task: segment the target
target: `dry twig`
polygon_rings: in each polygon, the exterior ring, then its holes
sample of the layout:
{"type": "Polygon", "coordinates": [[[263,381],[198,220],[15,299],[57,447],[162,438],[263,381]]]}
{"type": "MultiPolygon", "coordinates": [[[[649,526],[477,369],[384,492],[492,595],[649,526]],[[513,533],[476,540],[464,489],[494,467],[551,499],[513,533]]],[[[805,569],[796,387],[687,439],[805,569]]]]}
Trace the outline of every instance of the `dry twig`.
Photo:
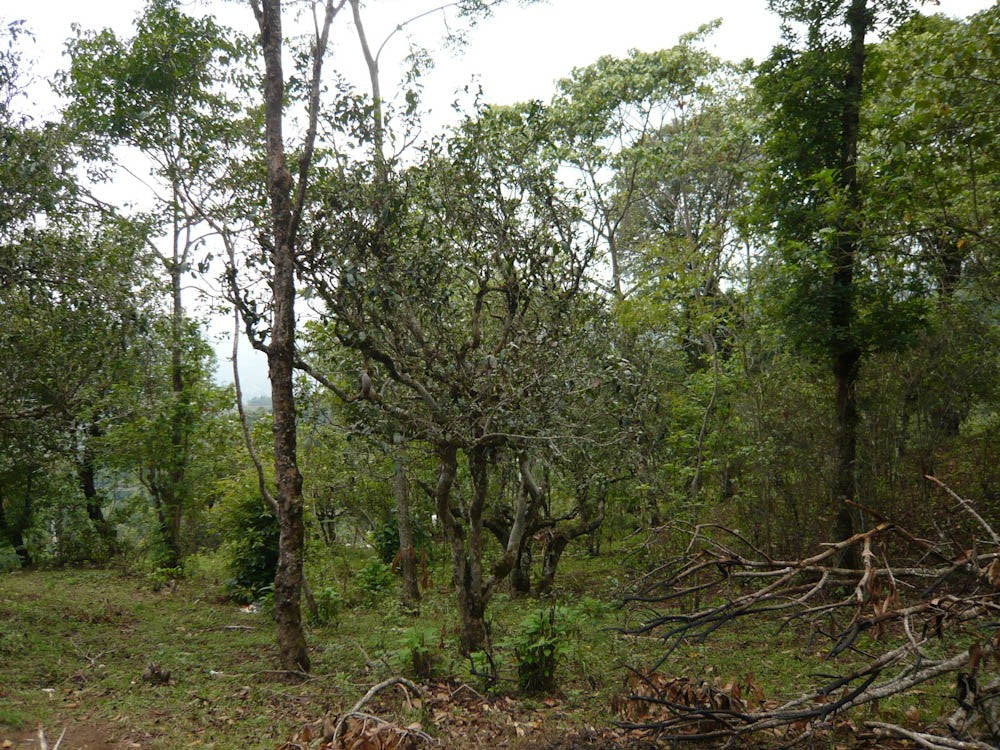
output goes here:
{"type": "Polygon", "coordinates": [[[64,728],[54,746],[50,747],[45,736],[43,726],[39,723],[37,732],[38,736],[38,739],[41,750],[59,750],[60,747],[66,733],[66,728],[64,728]]]}

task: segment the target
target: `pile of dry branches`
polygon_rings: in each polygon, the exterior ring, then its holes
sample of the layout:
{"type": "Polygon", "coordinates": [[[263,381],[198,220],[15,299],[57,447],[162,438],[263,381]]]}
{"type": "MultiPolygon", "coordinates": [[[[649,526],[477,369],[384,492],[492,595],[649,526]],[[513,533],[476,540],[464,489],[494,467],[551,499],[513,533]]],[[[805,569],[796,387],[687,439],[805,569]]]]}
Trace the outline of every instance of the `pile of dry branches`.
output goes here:
{"type": "Polygon", "coordinates": [[[737,532],[717,525],[696,526],[684,556],[648,575],[632,602],[649,610],[643,625],[630,633],[662,635],[667,651],[651,673],[638,673],[630,701],[656,708],[641,719],[622,721],[625,728],[650,730],[669,740],[735,740],[756,732],[785,733],[801,741],[833,726],[835,719],[852,708],[902,694],[932,680],[948,680],[954,687],[955,709],[938,724],[918,729],[877,721],[863,723],[870,735],[903,738],[931,750],[987,750],[1000,744],[1000,536],[972,504],[932,477],[927,477],[951,497],[976,530],[958,555],[938,542],[927,541],[863,508],[877,522],[873,528],[837,543],[823,545],[821,551],[804,559],[778,560],[767,556],[737,532]],[[770,618],[780,630],[796,627],[829,640],[828,660],[851,653],[856,667],[825,678],[786,700],[761,702],[755,709],[738,695],[731,700],[677,700],[676,680],[664,682],[655,672],[682,643],[703,642],[719,630],[746,618],[770,618]],[[843,567],[844,552],[856,545],[860,551],[861,569],[843,567]],[[895,566],[889,560],[889,549],[906,549],[908,562],[895,566]]]}

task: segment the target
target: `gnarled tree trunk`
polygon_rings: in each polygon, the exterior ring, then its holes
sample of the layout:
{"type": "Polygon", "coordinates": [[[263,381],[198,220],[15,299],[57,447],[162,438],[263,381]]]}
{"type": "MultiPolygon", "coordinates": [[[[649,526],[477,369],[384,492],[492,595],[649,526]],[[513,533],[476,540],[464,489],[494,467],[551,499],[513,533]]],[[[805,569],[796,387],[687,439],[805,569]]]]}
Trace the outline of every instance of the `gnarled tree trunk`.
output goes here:
{"type": "Polygon", "coordinates": [[[573,523],[561,526],[556,526],[548,532],[544,549],[541,575],[538,586],[539,593],[544,593],[551,590],[561,556],[570,542],[577,538],[594,533],[602,524],[605,516],[606,500],[608,490],[606,482],[599,482],[596,490],[597,496],[595,504],[590,502],[590,483],[585,484],[577,488],[577,505],[580,514],[578,519],[573,523]]]}
{"type": "MultiPolygon", "coordinates": [[[[438,480],[435,492],[436,509],[451,550],[453,582],[455,587],[461,620],[460,645],[462,652],[466,654],[484,649],[488,644],[488,633],[485,621],[485,609],[494,592],[496,584],[511,572],[525,530],[528,491],[520,492],[509,537],[503,553],[491,568],[488,576],[483,573],[483,533],[485,525],[483,515],[488,489],[489,464],[486,449],[479,447],[468,450],[469,471],[472,487],[472,494],[464,524],[452,511],[450,497],[457,470],[457,449],[453,444],[438,445],[438,480]]],[[[537,488],[530,476],[528,459],[522,458],[519,465],[523,484],[529,481],[537,488]]]]}

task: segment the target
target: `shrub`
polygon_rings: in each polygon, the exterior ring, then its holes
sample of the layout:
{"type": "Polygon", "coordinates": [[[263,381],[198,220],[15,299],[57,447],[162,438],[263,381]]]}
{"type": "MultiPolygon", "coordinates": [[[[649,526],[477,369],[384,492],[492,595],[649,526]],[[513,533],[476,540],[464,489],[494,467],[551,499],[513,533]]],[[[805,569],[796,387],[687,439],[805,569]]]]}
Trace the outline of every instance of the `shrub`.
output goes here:
{"type": "Polygon", "coordinates": [[[257,600],[266,589],[273,585],[278,559],[279,528],[274,513],[256,491],[236,489],[224,499],[219,528],[220,534],[225,541],[227,564],[231,576],[226,582],[226,588],[230,597],[236,601],[245,604],[257,600]]]}
{"type": "Polygon", "coordinates": [[[147,580],[152,590],[157,591],[173,586],[175,582],[183,577],[183,570],[179,567],[171,567],[157,566],[147,576],[147,580]]]}
{"type": "MultiPolygon", "coordinates": [[[[380,560],[387,564],[391,564],[394,560],[399,551],[399,536],[398,521],[395,516],[391,516],[372,531],[370,536],[371,542],[380,560]]],[[[415,519],[411,519],[411,526],[414,549],[427,551],[429,535],[425,526],[415,519]]]]}
{"type": "Polygon", "coordinates": [[[373,604],[387,590],[393,585],[394,578],[390,567],[377,558],[373,558],[360,570],[357,576],[357,586],[366,603],[373,604]]]}
{"type": "Polygon", "coordinates": [[[339,617],[343,607],[343,599],[337,590],[332,587],[326,586],[313,593],[316,604],[316,612],[314,618],[314,624],[322,626],[334,623],[339,623],[339,617]]]}
{"type": "Polygon", "coordinates": [[[4,544],[0,544],[0,574],[6,573],[19,570],[21,566],[21,561],[15,550],[10,545],[4,544]]]}

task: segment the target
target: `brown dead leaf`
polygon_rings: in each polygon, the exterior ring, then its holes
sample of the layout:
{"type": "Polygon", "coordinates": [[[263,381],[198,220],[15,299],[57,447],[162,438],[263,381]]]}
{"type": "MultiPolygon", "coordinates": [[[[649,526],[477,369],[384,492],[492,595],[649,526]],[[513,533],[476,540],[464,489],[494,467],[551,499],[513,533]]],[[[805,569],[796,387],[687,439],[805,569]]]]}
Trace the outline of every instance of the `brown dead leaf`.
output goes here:
{"type": "Polygon", "coordinates": [[[984,572],[986,578],[989,584],[995,588],[1000,588],[1000,557],[996,557],[984,572]]]}

